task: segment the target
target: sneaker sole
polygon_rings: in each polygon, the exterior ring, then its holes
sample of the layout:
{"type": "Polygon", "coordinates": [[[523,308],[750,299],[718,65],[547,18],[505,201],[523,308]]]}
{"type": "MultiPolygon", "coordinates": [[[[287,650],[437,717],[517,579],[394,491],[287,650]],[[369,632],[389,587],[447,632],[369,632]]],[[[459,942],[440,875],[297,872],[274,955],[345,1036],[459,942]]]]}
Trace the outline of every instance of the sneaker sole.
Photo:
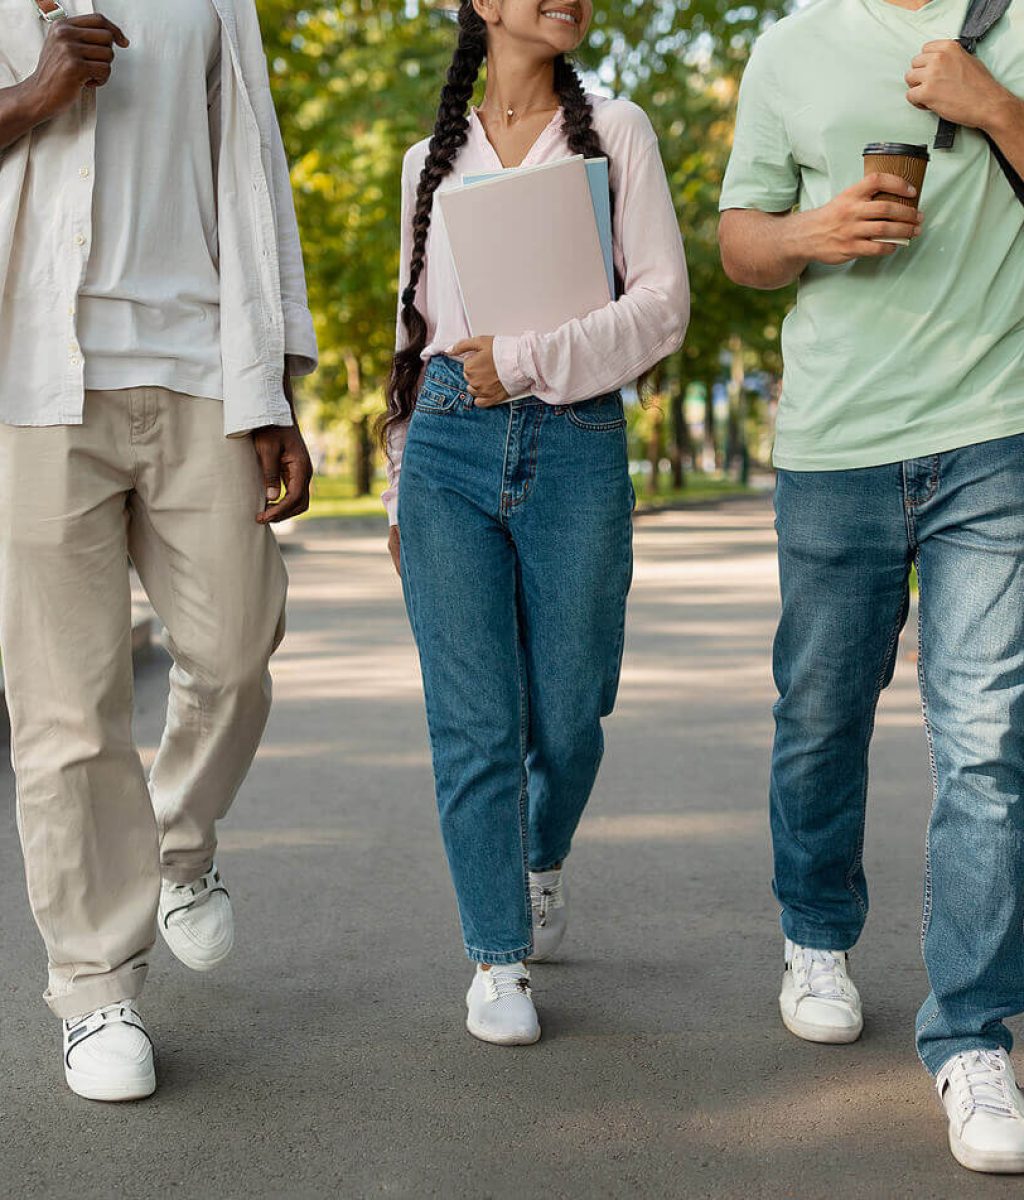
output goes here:
{"type": "Polygon", "coordinates": [[[541,1036],[541,1030],[538,1028],[535,1034],[517,1034],[497,1035],[474,1025],[471,1019],[467,1019],[466,1026],[469,1033],[477,1039],[490,1044],[505,1046],[511,1046],[532,1045],[539,1041],[541,1036]]]}
{"type": "Polygon", "coordinates": [[[148,1075],[129,1081],[106,1080],[67,1068],[65,1074],[68,1086],[78,1096],[92,1100],[108,1102],[121,1102],[145,1099],[153,1094],[156,1089],[156,1080],[155,1069],[151,1069],[148,1075]]]}
{"type": "Polygon", "coordinates": [[[780,1013],[785,1027],[796,1036],[806,1041],[821,1044],[851,1044],[859,1039],[863,1031],[863,1022],[849,1029],[839,1029],[803,1021],[791,1015],[780,1005],[780,1013]]]}
{"type": "Polygon", "coordinates": [[[168,938],[165,931],[161,930],[166,945],[176,959],[191,970],[202,973],[212,971],[223,963],[230,955],[234,946],[234,933],[226,949],[213,959],[203,959],[192,957],[187,950],[182,950],[175,946],[168,938]]]}
{"type": "Polygon", "coordinates": [[[949,1145],[951,1153],[958,1163],[969,1170],[981,1173],[1006,1174],[1024,1174],[1024,1152],[988,1151],[975,1150],[965,1145],[950,1129],[949,1134],[949,1145]]]}

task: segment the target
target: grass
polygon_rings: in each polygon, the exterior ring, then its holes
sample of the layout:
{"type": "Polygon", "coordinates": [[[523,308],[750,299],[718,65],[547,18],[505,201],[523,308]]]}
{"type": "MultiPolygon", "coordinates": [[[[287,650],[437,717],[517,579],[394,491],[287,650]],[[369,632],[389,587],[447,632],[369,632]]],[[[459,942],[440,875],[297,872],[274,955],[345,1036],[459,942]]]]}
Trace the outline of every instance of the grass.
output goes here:
{"type": "MultiPolygon", "coordinates": [[[[378,496],[385,486],[381,480],[375,482],[373,492],[368,496],[356,497],[354,483],[348,477],[317,475],[313,483],[311,507],[302,519],[369,517],[383,517],[385,512],[378,496]]],[[[692,474],[685,489],[663,491],[652,497],[646,489],[643,477],[635,475],[634,480],[639,505],[660,507],[681,502],[695,502],[747,494],[753,490],[731,480],[692,474]]]]}
{"type": "Polygon", "coordinates": [[[637,495],[638,505],[656,508],[672,505],[682,502],[701,502],[724,498],[754,494],[756,490],[730,479],[700,475],[688,475],[686,486],[682,489],[673,489],[660,491],[653,496],[647,491],[641,478],[634,476],[634,485],[637,495]]]}

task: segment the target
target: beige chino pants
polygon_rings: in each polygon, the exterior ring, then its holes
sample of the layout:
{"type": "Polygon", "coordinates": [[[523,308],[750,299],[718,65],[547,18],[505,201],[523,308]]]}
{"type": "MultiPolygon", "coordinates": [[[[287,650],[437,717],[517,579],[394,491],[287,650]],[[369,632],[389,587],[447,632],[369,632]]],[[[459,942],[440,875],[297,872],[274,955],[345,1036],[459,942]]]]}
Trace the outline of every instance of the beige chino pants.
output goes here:
{"type": "Polygon", "coordinates": [[[215,822],[225,815],[253,760],[269,714],[271,691],[268,662],[283,634],[286,572],[272,532],[254,521],[264,502],[264,485],[251,438],[225,439],[221,404],[150,388],[87,393],[82,426],[0,427],[0,630],[18,795],[18,813],[30,902],[49,955],[48,1004],[58,1016],[71,1017],[140,993],[155,935],[160,877],[184,883],[209,870],[216,848],[215,822]],[[148,782],[132,739],[133,688],[129,555],[168,634],[173,661],[166,728],[148,782]]]}

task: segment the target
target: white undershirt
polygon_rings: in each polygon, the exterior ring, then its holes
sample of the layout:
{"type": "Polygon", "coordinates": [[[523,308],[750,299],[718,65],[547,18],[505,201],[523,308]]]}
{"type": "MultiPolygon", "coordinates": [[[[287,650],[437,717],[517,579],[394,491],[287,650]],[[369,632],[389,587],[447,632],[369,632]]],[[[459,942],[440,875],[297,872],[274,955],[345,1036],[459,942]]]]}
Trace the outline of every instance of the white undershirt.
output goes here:
{"type": "Polygon", "coordinates": [[[211,0],[104,0],[103,13],[122,28],[132,45],[117,50],[112,78],[98,93],[92,248],[79,302],[79,340],[85,355],[85,387],[100,390],[157,386],[200,397],[222,399],[216,198],[209,107],[219,100],[220,23],[211,0]]]}

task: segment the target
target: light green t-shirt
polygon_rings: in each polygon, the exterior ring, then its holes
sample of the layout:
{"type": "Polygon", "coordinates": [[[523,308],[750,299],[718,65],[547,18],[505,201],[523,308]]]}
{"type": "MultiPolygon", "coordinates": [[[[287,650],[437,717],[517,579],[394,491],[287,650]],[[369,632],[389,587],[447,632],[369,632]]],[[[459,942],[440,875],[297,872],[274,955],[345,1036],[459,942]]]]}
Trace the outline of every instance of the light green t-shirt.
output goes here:
{"type": "MultiPolygon", "coordinates": [[[[789,470],[843,469],[879,465],[1024,432],[1024,213],[981,133],[960,128],[952,151],[932,150],[920,202],[926,218],[923,235],[888,258],[859,260],[840,266],[810,265],[799,281],[797,304],[782,326],[784,373],[774,456],[776,465],[789,470]]],[[[969,0],[932,0],[916,13],[881,0],[817,0],[769,29],[757,43],[742,82],[734,144],[719,207],[777,212],[820,207],[863,176],[862,150],[868,142],[932,143],[937,118],[908,104],[904,76],[925,42],[958,36],[969,0]]],[[[1004,86],[1024,97],[1024,0],[1016,0],[979,47],[979,57],[1004,86]]]]}

